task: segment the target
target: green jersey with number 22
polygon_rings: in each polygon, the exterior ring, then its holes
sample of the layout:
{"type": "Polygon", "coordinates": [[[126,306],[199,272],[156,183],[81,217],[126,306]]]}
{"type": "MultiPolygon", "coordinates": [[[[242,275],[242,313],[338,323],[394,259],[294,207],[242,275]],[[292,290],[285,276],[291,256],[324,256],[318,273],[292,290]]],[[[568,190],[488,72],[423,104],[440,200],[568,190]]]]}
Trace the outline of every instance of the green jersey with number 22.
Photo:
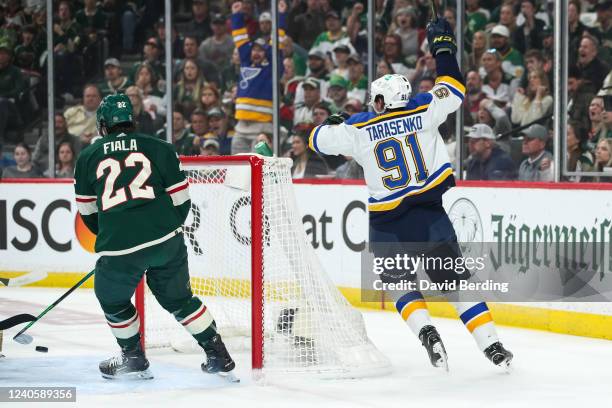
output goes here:
{"type": "Polygon", "coordinates": [[[190,208],[190,200],[187,181],[174,147],[166,142],[150,136],[131,133],[112,133],[99,139],[82,151],[77,161],[75,171],[75,187],[77,207],[85,223],[97,236],[95,251],[101,255],[115,256],[128,254],[165,241],[179,233],[190,208]]]}

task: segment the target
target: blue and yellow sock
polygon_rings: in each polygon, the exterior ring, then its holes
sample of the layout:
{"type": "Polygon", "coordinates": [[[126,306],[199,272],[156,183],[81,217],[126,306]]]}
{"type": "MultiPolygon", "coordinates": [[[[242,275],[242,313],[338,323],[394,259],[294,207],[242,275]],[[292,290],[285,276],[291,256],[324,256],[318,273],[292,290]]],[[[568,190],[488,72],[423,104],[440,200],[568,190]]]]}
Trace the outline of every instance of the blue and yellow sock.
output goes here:
{"type": "Polygon", "coordinates": [[[403,320],[407,323],[413,333],[418,336],[423,326],[432,325],[431,318],[425,301],[421,292],[417,291],[413,291],[407,293],[400,297],[396,303],[396,307],[403,320]]]}
{"type": "Polygon", "coordinates": [[[485,302],[454,302],[453,305],[456,309],[461,319],[474,338],[479,348],[484,351],[489,346],[499,340],[492,316],[485,302]]]}

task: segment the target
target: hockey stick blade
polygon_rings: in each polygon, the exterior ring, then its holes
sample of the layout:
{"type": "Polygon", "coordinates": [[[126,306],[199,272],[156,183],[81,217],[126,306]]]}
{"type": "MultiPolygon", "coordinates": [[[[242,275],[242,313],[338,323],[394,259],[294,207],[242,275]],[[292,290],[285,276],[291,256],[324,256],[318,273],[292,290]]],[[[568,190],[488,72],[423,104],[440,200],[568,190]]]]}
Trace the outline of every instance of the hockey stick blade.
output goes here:
{"type": "Polygon", "coordinates": [[[20,334],[19,334],[14,337],[13,336],[13,340],[20,344],[25,345],[29,344],[33,342],[33,337],[28,334],[24,333],[20,334]]]}
{"type": "Polygon", "coordinates": [[[15,326],[23,323],[35,321],[36,317],[30,314],[20,314],[11,317],[7,319],[0,321],[0,330],[6,330],[15,326]]]}

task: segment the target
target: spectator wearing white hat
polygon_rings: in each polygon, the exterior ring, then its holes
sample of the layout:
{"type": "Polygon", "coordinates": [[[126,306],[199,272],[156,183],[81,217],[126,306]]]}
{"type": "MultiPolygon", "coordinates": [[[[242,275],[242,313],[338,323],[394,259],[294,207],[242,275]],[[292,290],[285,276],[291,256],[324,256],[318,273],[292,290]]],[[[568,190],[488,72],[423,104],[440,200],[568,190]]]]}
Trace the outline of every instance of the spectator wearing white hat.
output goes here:
{"type": "Polygon", "coordinates": [[[499,53],[502,59],[502,70],[513,78],[521,78],[524,71],[524,63],[522,54],[510,45],[510,31],[505,25],[496,25],[492,30],[490,40],[491,47],[496,49],[499,53]]]}
{"type": "Polygon", "coordinates": [[[271,38],[272,25],[272,21],[271,12],[265,11],[259,15],[258,22],[258,32],[257,34],[258,38],[263,38],[267,43],[270,42],[271,38]]]}
{"type": "Polygon", "coordinates": [[[471,180],[511,180],[516,179],[517,175],[516,166],[509,154],[505,152],[496,144],[493,131],[487,124],[474,124],[467,136],[470,155],[466,167],[466,179],[471,180]]]}
{"type": "Polygon", "coordinates": [[[200,156],[215,156],[219,155],[220,143],[214,138],[210,138],[206,139],[202,139],[200,147],[200,156]]]}
{"type": "Polygon", "coordinates": [[[310,123],[314,121],[313,116],[315,106],[321,102],[321,86],[319,81],[315,78],[309,77],[302,82],[303,98],[303,102],[296,103],[293,121],[294,126],[299,123],[310,123]]]}
{"type": "Polygon", "coordinates": [[[519,171],[519,180],[526,181],[554,181],[554,169],[553,157],[551,153],[545,150],[546,143],[548,138],[548,131],[544,126],[537,124],[533,124],[522,132],[523,139],[522,150],[523,154],[529,156],[520,164],[519,171]]]}

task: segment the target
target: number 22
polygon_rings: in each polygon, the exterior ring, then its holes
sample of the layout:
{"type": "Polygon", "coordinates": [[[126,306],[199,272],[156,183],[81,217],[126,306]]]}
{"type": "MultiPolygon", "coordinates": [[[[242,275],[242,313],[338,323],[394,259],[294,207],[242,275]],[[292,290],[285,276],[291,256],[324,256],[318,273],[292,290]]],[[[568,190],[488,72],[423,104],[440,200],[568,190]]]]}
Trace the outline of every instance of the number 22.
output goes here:
{"type": "MultiPolygon", "coordinates": [[[[102,178],[108,168],[108,175],[106,179],[101,199],[102,207],[102,211],[105,211],[128,200],[125,188],[121,187],[113,193],[114,185],[122,170],[121,164],[118,160],[111,158],[107,158],[99,163],[96,172],[97,179],[102,178]]],[[[151,174],[151,165],[150,161],[143,153],[137,152],[132,152],[124,159],[124,167],[136,167],[137,162],[141,164],[142,168],[128,186],[130,193],[132,199],[154,199],[155,195],[152,187],[145,184],[151,174]]]]}
{"type": "MultiPolygon", "coordinates": [[[[383,185],[390,190],[394,190],[406,187],[411,180],[411,176],[406,159],[405,152],[401,142],[396,139],[388,139],[378,143],[374,148],[378,166],[382,169],[388,172],[396,172],[382,177],[383,185]]],[[[416,133],[411,133],[405,137],[405,142],[411,153],[416,169],[416,181],[420,183],[425,181],[428,176],[428,171],[425,165],[419,142],[416,133]]]]}

